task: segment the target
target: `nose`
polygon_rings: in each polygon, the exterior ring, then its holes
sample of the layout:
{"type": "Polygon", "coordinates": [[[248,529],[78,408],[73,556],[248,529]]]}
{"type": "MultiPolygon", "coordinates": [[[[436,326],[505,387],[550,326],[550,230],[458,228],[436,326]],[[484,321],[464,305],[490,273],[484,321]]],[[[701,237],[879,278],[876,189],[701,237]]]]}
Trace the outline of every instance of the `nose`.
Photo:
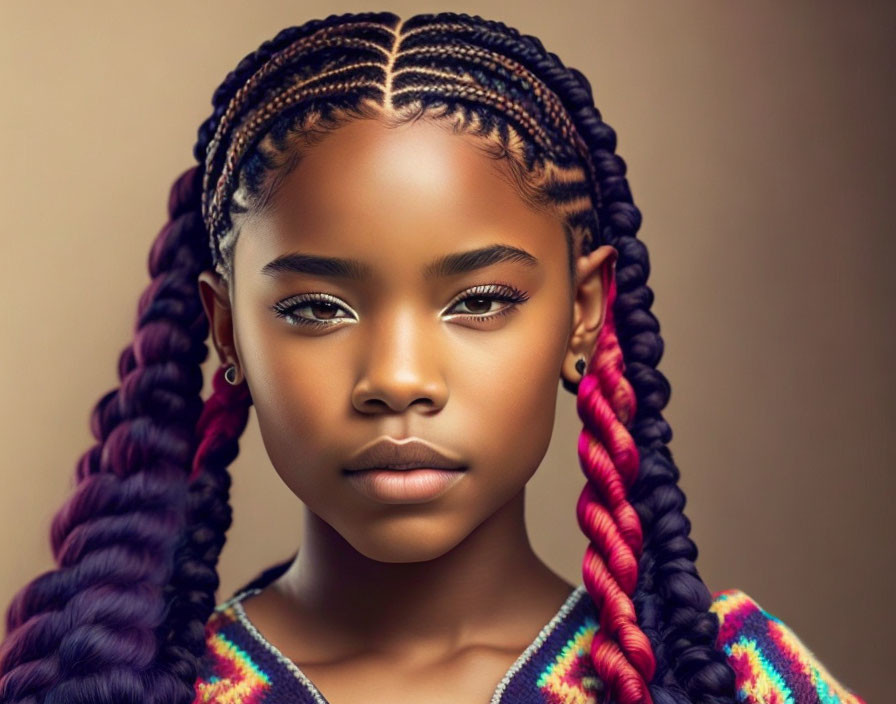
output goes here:
{"type": "Polygon", "coordinates": [[[439,364],[440,352],[436,329],[415,318],[411,310],[398,311],[369,328],[364,352],[363,371],[352,392],[352,405],[362,413],[402,412],[417,402],[427,411],[439,410],[447,403],[448,389],[439,364]]]}

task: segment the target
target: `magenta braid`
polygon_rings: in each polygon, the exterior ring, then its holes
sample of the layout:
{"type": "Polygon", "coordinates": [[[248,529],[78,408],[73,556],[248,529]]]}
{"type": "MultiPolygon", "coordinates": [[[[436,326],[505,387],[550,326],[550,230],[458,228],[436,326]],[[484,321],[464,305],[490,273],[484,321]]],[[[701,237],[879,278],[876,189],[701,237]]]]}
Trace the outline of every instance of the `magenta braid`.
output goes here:
{"type": "Polygon", "coordinates": [[[598,675],[617,695],[620,702],[652,702],[647,684],[653,677],[657,664],[649,640],[639,626],[631,596],[635,590],[638,576],[638,563],[643,547],[642,527],[638,516],[626,497],[637,476],[639,463],[637,448],[622,419],[633,419],[636,409],[636,398],[623,373],[623,363],[616,336],[612,307],[616,297],[616,285],[613,279],[607,297],[607,313],[591,365],[579,385],[577,407],[584,426],[579,438],[578,451],[582,468],[588,480],[577,503],[577,516],[580,527],[590,540],[583,563],[584,582],[600,614],[600,625],[591,644],[591,656],[598,675]]]}

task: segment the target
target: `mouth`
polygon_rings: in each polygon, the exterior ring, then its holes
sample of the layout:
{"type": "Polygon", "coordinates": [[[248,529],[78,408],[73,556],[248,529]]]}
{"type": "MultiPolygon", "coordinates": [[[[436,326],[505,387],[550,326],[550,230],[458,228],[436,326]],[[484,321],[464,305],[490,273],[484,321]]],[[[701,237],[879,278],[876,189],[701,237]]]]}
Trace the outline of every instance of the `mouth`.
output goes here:
{"type": "Polygon", "coordinates": [[[349,460],[344,469],[346,473],[373,470],[407,471],[417,469],[457,470],[465,469],[464,464],[453,454],[421,439],[413,438],[401,441],[397,441],[389,437],[382,437],[364,447],[349,460]]]}
{"type": "Polygon", "coordinates": [[[367,497],[381,503],[397,504],[420,503],[430,501],[442,495],[463,477],[467,468],[458,457],[427,442],[416,438],[400,441],[385,437],[366,446],[349,461],[343,471],[352,485],[367,497]]]}

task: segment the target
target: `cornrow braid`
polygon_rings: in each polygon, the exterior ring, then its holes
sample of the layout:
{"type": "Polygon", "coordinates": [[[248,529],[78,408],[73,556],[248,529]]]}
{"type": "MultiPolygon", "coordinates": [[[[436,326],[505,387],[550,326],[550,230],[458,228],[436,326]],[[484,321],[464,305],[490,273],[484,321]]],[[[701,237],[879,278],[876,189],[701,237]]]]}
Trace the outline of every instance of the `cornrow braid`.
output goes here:
{"type": "MultiPolygon", "coordinates": [[[[590,155],[561,104],[537,78],[519,65],[515,65],[517,87],[511,92],[506,81],[496,83],[473,62],[469,71],[459,72],[457,64],[441,72],[424,50],[433,46],[444,49],[443,58],[455,64],[464,58],[452,53],[451,39],[406,29],[396,16],[381,17],[379,27],[367,15],[348,19],[339,33],[327,25],[302,34],[257,68],[224,108],[206,154],[203,203],[205,220],[212,237],[216,269],[227,279],[230,275],[226,262],[238,232],[229,214],[248,209],[242,192],[258,192],[258,187],[238,188],[239,167],[261,152],[270,163],[273,151],[284,150],[283,144],[260,146],[256,143],[265,136],[307,131],[307,123],[297,130],[293,125],[315,112],[332,130],[351,118],[380,116],[396,125],[417,116],[424,107],[436,116],[435,105],[455,98],[447,113],[437,117],[464,125],[464,129],[492,138],[483,148],[494,148],[496,143],[515,156],[517,171],[532,172],[537,153],[545,174],[539,187],[555,207],[562,207],[565,200],[575,201],[569,223],[582,237],[591,238],[590,201],[580,173],[583,161],[590,166],[590,155]],[[544,125],[553,125],[553,134],[549,136],[544,125]],[[349,28],[358,35],[345,36],[349,28]],[[495,108],[484,112],[483,105],[495,108]],[[488,134],[495,127],[498,135],[488,134]]],[[[256,198],[254,207],[262,207],[264,198],[256,198]]],[[[535,179],[517,177],[521,184],[535,179]]],[[[495,54],[489,59],[501,61],[495,54]]]]}
{"type": "MultiPolygon", "coordinates": [[[[229,227],[224,194],[232,192],[236,176],[235,167],[255,138],[288,108],[298,102],[317,96],[360,93],[381,98],[389,47],[393,40],[393,31],[383,23],[395,24],[396,16],[385,13],[356,16],[346,15],[339,17],[336,25],[306,25],[309,31],[289,35],[291,42],[284,48],[274,53],[245,83],[231,98],[225,108],[204,156],[205,172],[203,199],[203,214],[213,242],[229,227]],[[308,79],[288,84],[283,81],[283,72],[290,69],[302,71],[308,79]],[[351,80],[324,81],[324,77],[338,76],[349,70],[355,72],[351,80]],[[362,36],[348,37],[342,35],[352,29],[362,36]],[[331,69],[334,64],[343,64],[341,71],[331,69]],[[266,89],[265,99],[258,99],[258,94],[266,89]],[[334,47],[338,49],[338,58],[333,59],[334,47]]],[[[212,250],[217,262],[220,258],[220,246],[212,250]]]]}

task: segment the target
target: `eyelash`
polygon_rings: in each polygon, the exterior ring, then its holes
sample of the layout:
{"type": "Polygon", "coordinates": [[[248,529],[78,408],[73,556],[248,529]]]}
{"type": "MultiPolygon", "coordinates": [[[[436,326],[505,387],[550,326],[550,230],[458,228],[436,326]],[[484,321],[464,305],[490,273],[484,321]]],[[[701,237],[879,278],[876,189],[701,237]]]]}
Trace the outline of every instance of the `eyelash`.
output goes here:
{"type": "MultiPolygon", "coordinates": [[[[449,310],[459,304],[471,300],[483,300],[503,302],[510,304],[498,311],[484,314],[469,314],[461,316],[467,319],[480,320],[489,320],[503,316],[515,311],[518,305],[528,300],[528,294],[508,284],[499,283],[495,284],[474,286],[453,300],[448,306],[449,310]]],[[[277,317],[284,318],[288,324],[297,326],[328,327],[345,318],[335,318],[328,322],[295,316],[294,311],[309,304],[320,303],[328,303],[344,309],[338,299],[328,294],[315,293],[313,294],[303,294],[286,299],[275,304],[271,308],[277,317]]]]}

